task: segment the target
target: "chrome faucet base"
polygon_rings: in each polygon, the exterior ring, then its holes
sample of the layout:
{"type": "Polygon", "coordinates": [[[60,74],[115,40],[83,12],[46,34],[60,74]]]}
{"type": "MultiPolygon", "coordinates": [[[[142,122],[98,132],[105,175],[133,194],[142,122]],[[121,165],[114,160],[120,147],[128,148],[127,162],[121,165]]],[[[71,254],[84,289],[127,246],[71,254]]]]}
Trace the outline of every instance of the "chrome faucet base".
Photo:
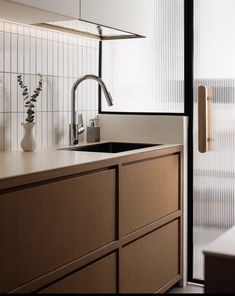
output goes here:
{"type": "Polygon", "coordinates": [[[84,134],[85,129],[83,121],[83,117],[82,114],[79,114],[75,117],[77,117],[76,123],[75,125],[69,124],[69,144],[72,145],[78,145],[79,143],[79,134],[80,136],[83,132],[84,134]],[[74,136],[74,129],[77,136],[76,140],[75,138],[74,140],[73,134],[74,136]]]}

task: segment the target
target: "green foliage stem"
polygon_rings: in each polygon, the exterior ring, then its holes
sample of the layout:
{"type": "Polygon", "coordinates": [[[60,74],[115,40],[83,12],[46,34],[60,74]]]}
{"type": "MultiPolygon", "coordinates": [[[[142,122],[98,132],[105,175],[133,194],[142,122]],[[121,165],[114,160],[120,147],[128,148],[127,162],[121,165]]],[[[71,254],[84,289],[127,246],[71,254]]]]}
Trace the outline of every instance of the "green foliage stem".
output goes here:
{"type": "Polygon", "coordinates": [[[41,74],[38,74],[39,79],[37,88],[34,90],[34,94],[30,96],[29,95],[28,87],[25,85],[22,79],[22,75],[18,75],[17,79],[18,83],[22,90],[22,94],[24,99],[24,107],[26,108],[27,118],[26,116],[26,121],[27,123],[31,123],[34,122],[35,116],[35,108],[38,96],[39,96],[42,90],[43,82],[43,78],[41,74]]]}

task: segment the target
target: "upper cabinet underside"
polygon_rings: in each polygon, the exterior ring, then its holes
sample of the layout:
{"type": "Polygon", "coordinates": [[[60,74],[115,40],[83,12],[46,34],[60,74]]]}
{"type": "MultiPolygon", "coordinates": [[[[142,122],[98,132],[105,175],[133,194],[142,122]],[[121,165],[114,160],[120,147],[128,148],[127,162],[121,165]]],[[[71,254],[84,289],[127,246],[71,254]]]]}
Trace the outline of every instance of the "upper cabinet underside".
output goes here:
{"type": "Polygon", "coordinates": [[[85,34],[89,37],[103,40],[116,39],[137,38],[146,36],[146,31],[144,26],[146,15],[142,12],[146,11],[150,1],[142,0],[59,0],[55,1],[39,0],[0,0],[0,18],[7,20],[24,23],[36,25],[43,27],[67,32],[73,34],[85,34]]]}

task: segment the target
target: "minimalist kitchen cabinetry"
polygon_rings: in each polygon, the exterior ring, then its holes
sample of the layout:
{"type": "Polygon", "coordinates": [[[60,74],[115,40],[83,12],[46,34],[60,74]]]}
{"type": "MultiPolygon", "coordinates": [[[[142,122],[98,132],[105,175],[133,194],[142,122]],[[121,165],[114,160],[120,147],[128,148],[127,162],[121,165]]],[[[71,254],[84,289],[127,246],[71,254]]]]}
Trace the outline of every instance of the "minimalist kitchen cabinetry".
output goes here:
{"type": "Polygon", "coordinates": [[[161,218],[174,212],[180,209],[179,180],[180,180],[179,171],[179,155],[174,155],[157,159],[123,166],[121,184],[121,206],[122,210],[121,231],[122,235],[126,235],[161,218]]]}
{"type": "Polygon", "coordinates": [[[20,186],[11,180],[0,191],[0,231],[1,235],[0,254],[0,292],[74,293],[164,292],[182,279],[182,225],[183,221],[182,196],[182,146],[160,149],[113,158],[106,161],[91,162],[82,167],[78,165],[72,168],[73,173],[64,174],[58,169],[57,177],[50,175],[54,172],[44,172],[44,180],[34,175],[20,186]]]}
{"type": "Polygon", "coordinates": [[[50,293],[117,293],[117,254],[112,254],[96,262],[68,277],[48,287],[40,292],[44,294],[50,293]]]}
{"type": "Polygon", "coordinates": [[[179,252],[180,246],[179,223],[178,219],[144,236],[123,248],[121,254],[121,269],[120,273],[121,277],[120,281],[121,293],[153,293],[157,291],[173,279],[179,274],[179,252]]]}
{"type": "Polygon", "coordinates": [[[115,227],[116,215],[115,211],[116,195],[115,170],[107,170],[107,171],[86,175],[65,180],[28,188],[4,194],[0,199],[0,211],[1,215],[0,222],[1,244],[0,251],[1,264],[0,277],[0,291],[7,291],[55,269],[111,242],[116,239],[115,227]]]}

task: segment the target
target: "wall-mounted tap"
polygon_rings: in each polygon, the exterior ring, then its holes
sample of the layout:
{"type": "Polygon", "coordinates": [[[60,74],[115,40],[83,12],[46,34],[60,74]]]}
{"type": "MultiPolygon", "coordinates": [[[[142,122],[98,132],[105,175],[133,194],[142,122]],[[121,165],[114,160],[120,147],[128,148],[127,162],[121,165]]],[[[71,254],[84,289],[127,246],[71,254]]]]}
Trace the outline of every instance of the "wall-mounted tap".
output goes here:
{"type": "MultiPolygon", "coordinates": [[[[77,88],[81,82],[85,80],[89,80],[89,79],[97,81],[98,83],[101,87],[107,101],[108,106],[113,106],[113,101],[111,95],[108,91],[105,84],[102,79],[95,75],[89,74],[84,76],[83,76],[77,80],[75,82],[72,88],[72,103],[71,120],[70,139],[70,145],[78,145],[79,141],[79,134],[83,133],[84,132],[84,128],[83,123],[79,125],[76,122],[76,113],[75,109],[76,93],[77,88]]],[[[82,122],[82,121],[83,120],[79,121],[82,122]]]]}

